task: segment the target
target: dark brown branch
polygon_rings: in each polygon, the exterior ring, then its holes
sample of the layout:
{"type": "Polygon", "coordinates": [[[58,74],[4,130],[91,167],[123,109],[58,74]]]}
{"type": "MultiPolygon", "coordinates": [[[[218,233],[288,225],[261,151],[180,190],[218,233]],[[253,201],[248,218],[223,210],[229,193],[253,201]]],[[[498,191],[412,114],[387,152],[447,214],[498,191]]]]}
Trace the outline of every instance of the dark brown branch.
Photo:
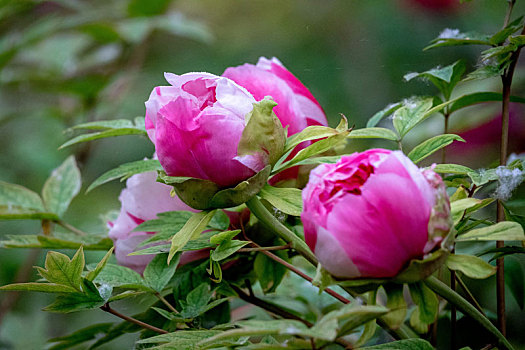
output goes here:
{"type": "MultiPolygon", "coordinates": [[[[503,86],[502,109],[501,139],[500,150],[500,165],[506,165],[507,161],[509,129],[509,110],[512,82],[515,69],[521,50],[521,46],[517,50],[512,53],[509,66],[501,77],[503,86]]],[[[506,334],[505,296],[504,257],[497,259],[497,304],[498,328],[505,337],[506,334]]],[[[502,202],[498,199],[497,210],[497,222],[505,221],[505,215],[502,202]]],[[[505,22],[509,22],[514,2],[514,0],[510,1],[505,22]]],[[[504,241],[496,241],[496,248],[502,248],[504,245],[504,241]]],[[[525,34],[525,26],[520,34],[525,34]]]]}
{"type": "Polygon", "coordinates": [[[161,329],[131,317],[122,314],[115,310],[110,307],[109,303],[107,303],[100,307],[101,311],[102,310],[109,313],[114,315],[126,321],[137,325],[145,329],[147,329],[155,332],[161,334],[165,334],[169,333],[168,331],[161,329]]]}

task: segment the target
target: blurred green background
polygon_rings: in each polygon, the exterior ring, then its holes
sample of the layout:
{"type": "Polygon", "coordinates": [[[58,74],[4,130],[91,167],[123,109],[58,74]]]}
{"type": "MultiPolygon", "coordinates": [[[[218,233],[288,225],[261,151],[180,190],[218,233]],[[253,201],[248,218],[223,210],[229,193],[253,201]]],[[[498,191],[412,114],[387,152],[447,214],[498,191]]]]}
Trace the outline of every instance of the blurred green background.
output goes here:
{"type": "MultiPolygon", "coordinates": [[[[470,71],[478,64],[479,47],[459,47],[422,51],[425,46],[445,28],[492,33],[501,28],[506,9],[505,0],[477,0],[460,5],[458,1],[434,1],[444,5],[440,8],[421,5],[430,1],[402,0],[338,0],[285,1],[279,0],[178,0],[50,1],[2,0],[0,6],[0,180],[19,184],[39,192],[48,174],[70,154],[74,154],[81,167],[84,185],[88,185],[102,173],[123,163],[151,156],[154,148],[148,139],[131,136],[101,140],[62,150],[56,149],[73,134],[64,131],[69,127],[85,121],[143,116],[145,101],[154,86],[165,85],[163,72],[183,73],[191,71],[206,71],[220,75],[227,67],[256,62],[260,56],[276,57],[309,88],[325,110],[331,126],[336,126],[342,112],[355,127],[364,127],[368,118],[388,104],[413,95],[436,94],[435,88],[423,82],[403,82],[406,73],[450,64],[460,58],[466,59],[470,71]]],[[[55,315],[39,311],[51,300],[46,296],[24,293],[10,312],[0,316],[0,349],[43,349],[49,337],[64,335],[91,323],[116,320],[98,310],[70,315],[55,315]]],[[[104,230],[101,215],[119,207],[118,196],[123,184],[114,182],[103,186],[86,195],[82,192],[73,202],[65,219],[86,231],[104,230]]],[[[497,115],[498,104],[469,108],[453,117],[452,129],[463,130],[477,126],[497,115]]],[[[29,254],[26,250],[0,249],[0,285],[12,282],[29,254]]],[[[513,298],[508,296],[509,334],[515,341],[525,343],[524,336],[519,334],[525,327],[524,315],[513,298]]],[[[32,234],[40,231],[39,222],[12,221],[0,223],[0,237],[9,234],[32,234]]],[[[409,135],[409,145],[442,131],[442,120],[432,117],[419,132],[409,135]]],[[[490,145],[488,153],[465,160],[469,165],[486,166],[496,159],[497,149],[490,145]]],[[[500,91],[498,78],[461,86],[463,92],[474,89],[500,91]]],[[[487,307],[493,310],[494,290],[485,288],[484,280],[476,291],[487,307]]],[[[107,345],[105,349],[131,348],[135,336],[127,336],[107,345]]],[[[522,95],[524,74],[519,66],[513,94],[522,95]]],[[[347,150],[361,150],[373,143],[353,142],[347,150]]],[[[523,2],[518,0],[514,15],[525,14],[523,2]]],[[[465,336],[475,337],[478,328],[467,328],[465,336]]],[[[136,308],[123,303],[121,312],[130,313],[136,308]]],[[[100,254],[90,253],[87,262],[96,261],[100,254]]],[[[42,264],[45,253],[41,251],[36,264],[42,264]]],[[[523,120],[519,106],[512,112],[523,120]]],[[[514,150],[525,150],[522,139],[514,150]]],[[[447,348],[446,332],[439,340],[447,348]]],[[[0,304],[7,295],[0,294],[0,304]]],[[[459,325],[471,323],[462,319],[459,325]]],[[[379,142],[379,146],[394,146],[379,142]]]]}

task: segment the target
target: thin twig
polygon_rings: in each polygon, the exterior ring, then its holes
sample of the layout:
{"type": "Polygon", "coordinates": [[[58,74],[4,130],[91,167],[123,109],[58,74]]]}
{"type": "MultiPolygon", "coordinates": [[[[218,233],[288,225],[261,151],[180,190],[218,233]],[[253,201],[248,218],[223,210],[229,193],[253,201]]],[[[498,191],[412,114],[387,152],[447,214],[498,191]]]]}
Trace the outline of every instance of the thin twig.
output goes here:
{"type": "Polygon", "coordinates": [[[166,300],[159,292],[156,292],[155,295],[158,299],[168,307],[173,313],[177,314],[179,313],[178,310],[175,309],[173,305],[166,300]]]}
{"type": "Polygon", "coordinates": [[[81,230],[62,220],[58,220],[54,222],[63,227],[80,236],[84,236],[88,234],[81,230]]]}
{"type": "Polygon", "coordinates": [[[474,305],[482,315],[486,316],[481,306],[477,301],[462,279],[456,274],[455,277],[456,280],[464,291],[465,292],[470,303],[474,305]]]}
{"type": "Polygon", "coordinates": [[[114,315],[128,322],[133,323],[145,329],[147,329],[155,332],[161,334],[165,334],[169,333],[168,331],[161,329],[131,317],[122,314],[115,310],[110,307],[109,303],[107,303],[100,307],[101,311],[102,310],[109,313],[114,315]]]}
{"type": "Polygon", "coordinates": [[[243,248],[239,249],[238,252],[244,252],[265,251],[271,251],[286,250],[291,248],[291,244],[286,244],[288,245],[280,246],[263,247],[243,248]]]}
{"type": "MultiPolygon", "coordinates": [[[[260,253],[264,254],[271,259],[281,264],[299,276],[311,283],[312,283],[313,279],[309,276],[294,266],[283,259],[272,253],[268,251],[264,250],[260,250],[260,253]]],[[[345,304],[349,304],[351,301],[342,296],[336,292],[329,288],[323,290],[328,294],[332,296],[345,304]]],[[[243,225],[241,223],[241,231],[245,240],[249,241],[251,244],[257,248],[262,248],[258,244],[253,241],[247,236],[243,225]]]]}
{"type": "Polygon", "coordinates": [[[278,307],[275,305],[267,302],[253,295],[246,293],[240,288],[234,285],[231,285],[232,289],[239,295],[239,298],[249,303],[259,307],[272,313],[278,316],[288,319],[293,319],[301,322],[307,326],[312,328],[313,324],[306,320],[305,320],[298,316],[278,307]]]}

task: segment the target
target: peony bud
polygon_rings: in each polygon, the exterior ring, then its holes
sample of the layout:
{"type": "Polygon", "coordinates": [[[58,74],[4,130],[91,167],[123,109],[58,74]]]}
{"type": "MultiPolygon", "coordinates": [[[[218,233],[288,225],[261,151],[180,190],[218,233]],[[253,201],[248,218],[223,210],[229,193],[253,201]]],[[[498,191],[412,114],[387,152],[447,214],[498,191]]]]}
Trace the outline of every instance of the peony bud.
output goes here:
{"type": "MultiPolygon", "coordinates": [[[[126,183],[126,188],[122,190],[119,198],[121,203],[121,210],[117,219],[113,222],[107,223],[110,227],[109,236],[114,242],[116,258],[119,264],[133,269],[140,273],[142,273],[147,264],[152,260],[153,255],[147,255],[127,256],[137,249],[137,245],[155,233],[153,232],[132,232],[136,227],[145,221],[155,219],[158,213],[170,211],[194,211],[185,204],[177,197],[171,197],[171,187],[155,181],[158,175],[154,172],[148,172],[135,175],[129,178],[126,183]]],[[[207,250],[203,256],[201,251],[185,253],[181,259],[181,263],[186,263],[196,258],[200,258],[208,255],[207,250]],[[197,253],[202,255],[199,257],[197,253]]]]}
{"type": "Polygon", "coordinates": [[[278,159],[284,146],[284,130],[273,113],[274,101],[264,100],[257,103],[251,94],[232,80],[207,73],[190,73],[179,76],[169,73],[165,73],[166,80],[172,85],[154,88],[146,105],[146,127],[149,136],[155,145],[157,156],[167,175],[178,177],[188,177],[212,181],[221,188],[231,187],[253,176],[278,159]],[[251,119],[257,119],[249,129],[251,119]]]}
{"type": "Polygon", "coordinates": [[[342,157],[336,164],[322,164],[311,172],[309,183],[303,192],[303,212],[301,216],[304,226],[306,242],[315,253],[323,267],[334,276],[342,278],[384,278],[396,276],[413,259],[422,258],[441,242],[452,226],[449,201],[441,178],[431,170],[421,170],[408,159],[402,152],[379,149],[374,149],[342,157]]]}
{"type": "MultiPolygon", "coordinates": [[[[288,127],[288,137],[300,132],[308,126],[317,125],[328,126],[327,120],[324,112],[320,105],[311,93],[292,73],[288,71],[278,59],[274,57],[271,60],[261,57],[256,65],[246,64],[236,67],[231,67],[225,70],[222,76],[229,78],[245,88],[258,100],[270,95],[277,103],[274,111],[284,127],[288,127]]],[[[278,175],[272,182],[297,177],[298,166],[278,175]]],[[[305,142],[297,147],[292,154],[293,155],[310,144],[310,142],[305,142]]]]}

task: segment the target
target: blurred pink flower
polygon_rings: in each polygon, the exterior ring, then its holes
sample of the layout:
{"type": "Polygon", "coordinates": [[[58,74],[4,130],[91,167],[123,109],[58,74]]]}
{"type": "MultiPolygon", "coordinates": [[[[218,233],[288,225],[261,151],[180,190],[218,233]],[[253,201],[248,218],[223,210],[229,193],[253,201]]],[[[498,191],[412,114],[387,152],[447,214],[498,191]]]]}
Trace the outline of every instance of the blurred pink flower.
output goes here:
{"type": "MultiPolygon", "coordinates": [[[[121,203],[121,209],[118,218],[113,222],[107,223],[110,227],[109,236],[114,242],[116,258],[119,264],[131,268],[140,273],[142,273],[147,264],[152,260],[153,255],[147,255],[127,256],[137,249],[137,245],[155,233],[153,232],[132,232],[137,226],[145,221],[157,218],[158,213],[170,211],[195,211],[182,202],[178,197],[172,197],[170,194],[172,187],[155,181],[158,175],[154,172],[147,172],[131,176],[126,183],[126,188],[122,190],[119,199],[121,203]]],[[[180,263],[182,264],[210,255],[207,251],[185,252],[180,263]]]]}

